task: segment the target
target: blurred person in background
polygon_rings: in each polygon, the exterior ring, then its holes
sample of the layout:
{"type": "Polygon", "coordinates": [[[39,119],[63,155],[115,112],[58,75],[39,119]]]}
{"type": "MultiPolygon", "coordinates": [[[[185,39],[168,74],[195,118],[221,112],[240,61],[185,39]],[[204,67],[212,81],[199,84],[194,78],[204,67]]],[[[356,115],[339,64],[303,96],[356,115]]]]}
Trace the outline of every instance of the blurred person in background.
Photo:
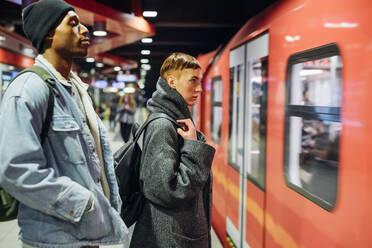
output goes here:
{"type": "Polygon", "coordinates": [[[136,104],[131,94],[126,94],[120,98],[118,112],[120,124],[120,130],[123,141],[126,142],[128,141],[134,121],[134,116],[136,108],[136,104]]]}
{"type": "Polygon", "coordinates": [[[110,110],[109,119],[109,123],[110,131],[115,131],[116,123],[116,119],[118,108],[118,104],[119,100],[118,93],[112,100],[112,102],[109,108],[110,110]]]}

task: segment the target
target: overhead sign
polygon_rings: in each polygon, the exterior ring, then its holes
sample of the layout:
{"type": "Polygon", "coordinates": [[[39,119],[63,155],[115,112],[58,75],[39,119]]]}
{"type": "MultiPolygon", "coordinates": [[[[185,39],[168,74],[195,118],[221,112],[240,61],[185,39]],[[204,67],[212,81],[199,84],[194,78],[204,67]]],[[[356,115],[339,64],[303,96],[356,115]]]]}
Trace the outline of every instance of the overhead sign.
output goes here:
{"type": "Polygon", "coordinates": [[[96,80],[94,83],[94,87],[97,88],[98,88],[102,89],[107,87],[108,86],[108,82],[105,80],[96,80]]]}
{"type": "Polygon", "coordinates": [[[118,74],[116,78],[116,81],[123,82],[136,82],[137,80],[137,76],[134,74],[118,74]]]}
{"type": "Polygon", "coordinates": [[[12,72],[8,71],[2,71],[1,76],[2,81],[11,81],[13,79],[12,72]]]}
{"type": "Polygon", "coordinates": [[[125,87],[125,83],[123,82],[112,82],[112,87],[119,89],[123,89],[125,87]]]}

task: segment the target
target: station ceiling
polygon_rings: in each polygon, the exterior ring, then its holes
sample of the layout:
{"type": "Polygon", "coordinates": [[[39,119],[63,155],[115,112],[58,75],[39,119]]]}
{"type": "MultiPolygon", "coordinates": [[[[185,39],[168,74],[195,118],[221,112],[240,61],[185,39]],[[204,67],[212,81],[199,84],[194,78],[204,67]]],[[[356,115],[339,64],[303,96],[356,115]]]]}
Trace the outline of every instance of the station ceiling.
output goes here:
{"type": "MultiPolygon", "coordinates": [[[[155,35],[151,37],[154,41],[151,43],[142,43],[140,40],[135,42],[118,47],[106,52],[109,54],[131,60],[137,62],[140,68],[140,59],[145,58],[149,59],[151,69],[147,71],[145,89],[147,97],[151,95],[155,88],[155,84],[159,75],[159,70],[164,59],[173,52],[183,52],[195,56],[215,50],[218,46],[226,44],[233,36],[244,24],[249,18],[254,16],[278,0],[262,0],[258,1],[240,0],[217,0],[213,1],[199,0],[143,0],[136,5],[142,7],[142,11],[153,10],[157,11],[157,17],[145,19],[155,27],[155,35]],[[141,55],[141,50],[151,50],[150,55],[141,55]]],[[[21,24],[21,5],[13,3],[15,1],[10,1],[0,0],[0,25],[11,27],[13,25],[16,32],[23,35],[21,24]]],[[[96,0],[96,2],[124,13],[131,12],[131,7],[128,2],[133,4],[134,0],[130,1],[104,0],[96,0]]],[[[78,60],[77,62],[83,70],[89,71],[94,67],[94,63],[87,63],[83,60],[78,60]]],[[[139,68],[135,69],[131,69],[130,73],[140,74],[139,68]]],[[[100,69],[96,68],[97,71],[106,69],[104,68],[100,69]]]]}

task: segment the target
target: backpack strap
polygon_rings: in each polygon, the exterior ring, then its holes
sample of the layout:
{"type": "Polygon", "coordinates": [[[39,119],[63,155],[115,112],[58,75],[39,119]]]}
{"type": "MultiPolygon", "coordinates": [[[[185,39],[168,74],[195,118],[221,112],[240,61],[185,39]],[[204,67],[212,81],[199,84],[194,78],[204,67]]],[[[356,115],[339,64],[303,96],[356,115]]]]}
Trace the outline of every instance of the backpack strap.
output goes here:
{"type": "Polygon", "coordinates": [[[179,127],[180,125],[172,118],[166,114],[164,113],[152,113],[148,118],[145,123],[141,126],[137,132],[136,131],[134,142],[137,142],[143,132],[149,123],[156,119],[162,118],[167,119],[172,122],[175,126],[179,127]]]}
{"type": "Polygon", "coordinates": [[[43,68],[39,66],[34,65],[21,71],[12,81],[13,82],[16,78],[22,74],[27,72],[31,72],[35,73],[45,82],[48,87],[49,91],[48,105],[46,117],[43,124],[40,136],[41,140],[41,144],[43,145],[48,133],[52,119],[54,106],[54,95],[58,95],[58,93],[55,88],[56,82],[55,80],[50,73],[43,68]]]}

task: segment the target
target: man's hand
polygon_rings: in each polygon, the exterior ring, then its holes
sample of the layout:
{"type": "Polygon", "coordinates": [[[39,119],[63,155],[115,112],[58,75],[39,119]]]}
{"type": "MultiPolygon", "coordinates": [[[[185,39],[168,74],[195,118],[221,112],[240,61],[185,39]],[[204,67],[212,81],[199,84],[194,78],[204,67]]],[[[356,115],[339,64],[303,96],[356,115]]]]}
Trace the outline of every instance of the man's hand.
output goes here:
{"type": "Polygon", "coordinates": [[[177,128],[177,132],[182,136],[182,138],[190,140],[197,140],[196,128],[195,127],[191,119],[183,119],[181,120],[177,120],[177,124],[178,123],[183,127],[181,128],[177,128]]]}
{"type": "Polygon", "coordinates": [[[87,204],[84,212],[89,212],[93,210],[94,206],[94,204],[93,197],[90,197],[87,204]]]}

